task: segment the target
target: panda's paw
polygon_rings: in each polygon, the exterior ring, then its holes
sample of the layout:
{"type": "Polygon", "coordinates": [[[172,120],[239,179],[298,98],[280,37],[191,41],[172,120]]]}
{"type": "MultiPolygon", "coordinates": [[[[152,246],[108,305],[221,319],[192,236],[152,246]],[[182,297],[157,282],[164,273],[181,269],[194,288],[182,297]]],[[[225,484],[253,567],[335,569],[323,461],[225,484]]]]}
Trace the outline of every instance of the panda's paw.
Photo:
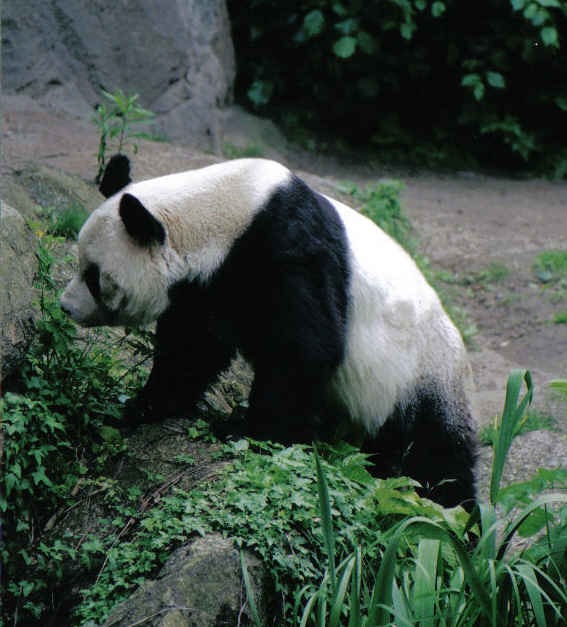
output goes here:
{"type": "Polygon", "coordinates": [[[125,404],[121,422],[121,426],[127,428],[133,428],[143,424],[152,423],[157,421],[161,418],[167,417],[156,410],[157,409],[152,401],[144,395],[140,395],[132,399],[129,399],[125,404]]]}
{"type": "Polygon", "coordinates": [[[228,418],[225,416],[211,421],[211,428],[216,437],[222,440],[233,439],[237,439],[250,435],[246,415],[246,409],[242,407],[236,407],[228,418]]]}

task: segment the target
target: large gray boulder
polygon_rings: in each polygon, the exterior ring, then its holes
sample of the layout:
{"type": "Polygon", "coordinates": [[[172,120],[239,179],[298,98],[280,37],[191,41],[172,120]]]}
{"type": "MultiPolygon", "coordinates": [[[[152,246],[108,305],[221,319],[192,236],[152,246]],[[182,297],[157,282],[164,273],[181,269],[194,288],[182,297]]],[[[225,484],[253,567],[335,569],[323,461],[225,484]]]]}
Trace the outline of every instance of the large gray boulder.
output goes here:
{"type": "Polygon", "coordinates": [[[15,372],[20,364],[33,334],[34,322],[34,313],[33,302],[36,296],[33,286],[33,279],[37,267],[35,254],[36,238],[19,212],[0,201],[0,376],[0,382],[15,372]]]}
{"type": "Polygon", "coordinates": [[[171,139],[215,148],[218,141],[218,108],[230,103],[235,72],[235,61],[225,0],[182,0],[178,2],[164,2],[160,0],[131,0],[124,2],[105,0],[27,0],[23,2],[10,0],[4,4],[2,22],[3,54],[3,86],[5,90],[29,95],[43,105],[81,117],[91,115],[95,104],[101,102],[101,87],[110,92],[121,89],[127,93],[139,93],[141,105],[158,114],[158,126],[171,139]]]}
{"type": "MultiPolygon", "coordinates": [[[[181,547],[172,554],[155,580],[146,582],[128,599],[118,606],[104,623],[104,627],[123,627],[140,624],[156,627],[214,627],[222,625],[253,625],[243,578],[239,554],[230,541],[216,533],[196,539],[192,544],[181,547]]],[[[245,556],[246,568],[250,578],[254,599],[262,624],[268,624],[266,605],[266,572],[258,559],[246,551],[245,556]]]]}

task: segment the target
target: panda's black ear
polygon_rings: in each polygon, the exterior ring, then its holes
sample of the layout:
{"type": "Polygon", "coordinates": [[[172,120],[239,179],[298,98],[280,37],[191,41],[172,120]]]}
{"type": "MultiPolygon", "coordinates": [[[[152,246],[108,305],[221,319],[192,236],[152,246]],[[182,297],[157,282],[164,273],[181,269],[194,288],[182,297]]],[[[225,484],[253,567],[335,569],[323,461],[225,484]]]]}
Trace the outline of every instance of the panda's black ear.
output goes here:
{"type": "Polygon", "coordinates": [[[149,246],[153,244],[164,244],[166,237],[166,232],[162,223],[153,216],[135,196],[125,193],[120,200],[119,213],[128,234],[139,244],[143,246],[149,246]]]}
{"type": "Polygon", "coordinates": [[[119,154],[115,154],[109,161],[104,171],[99,187],[99,191],[107,198],[113,195],[125,187],[131,182],[130,173],[130,161],[125,155],[119,154]]]}

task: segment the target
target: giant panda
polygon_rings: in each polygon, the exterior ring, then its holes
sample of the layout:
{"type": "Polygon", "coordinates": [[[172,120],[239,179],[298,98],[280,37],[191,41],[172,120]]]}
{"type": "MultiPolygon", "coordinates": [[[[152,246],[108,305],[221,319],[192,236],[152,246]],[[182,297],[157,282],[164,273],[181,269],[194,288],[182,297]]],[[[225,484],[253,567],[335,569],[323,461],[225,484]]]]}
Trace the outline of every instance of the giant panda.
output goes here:
{"type": "Polygon", "coordinates": [[[407,253],[369,219],[338,201],[316,192],[280,163],[263,159],[239,159],[131,184],[129,159],[119,154],[110,160],[100,187],[107,199],[92,213],[79,233],[79,270],[62,295],[61,308],[80,325],[141,325],[157,320],[154,362],[147,384],[134,404],[140,421],[166,416],[190,409],[238,351],[255,370],[245,423],[248,435],[293,443],[327,436],[343,423],[364,434],[364,450],[370,453],[376,475],[407,474],[421,483],[424,494],[446,506],[464,505],[470,508],[475,501],[475,436],[466,388],[468,369],[463,342],[435,293],[407,253]]]}

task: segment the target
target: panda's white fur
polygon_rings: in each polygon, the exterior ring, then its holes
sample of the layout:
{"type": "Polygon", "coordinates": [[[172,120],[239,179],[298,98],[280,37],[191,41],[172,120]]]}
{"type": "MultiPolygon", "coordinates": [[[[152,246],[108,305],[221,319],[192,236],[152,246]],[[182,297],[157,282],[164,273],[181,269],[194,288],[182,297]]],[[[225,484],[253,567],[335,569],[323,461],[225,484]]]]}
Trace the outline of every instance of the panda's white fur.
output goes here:
{"type": "Polygon", "coordinates": [[[367,218],[344,204],[329,198],[345,226],[350,246],[352,275],[345,360],[338,370],[333,382],[352,419],[361,422],[370,434],[375,434],[398,403],[409,400],[411,392],[420,380],[436,379],[450,387],[468,375],[465,351],[460,335],[443,310],[437,295],[424,278],[409,255],[391,238],[367,218]]]}
{"type": "MultiPolygon", "coordinates": [[[[274,196],[296,180],[287,168],[270,160],[242,159],[126,185],[107,199],[90,217],[79,234],[79,272],[64,292],[61,305],[77,323],[87,326],[105,324],[143,324],[158,319],[171,309],[171,289],[180,283],[205,285],[223,266],[234,246],[274,196]],[[125,229],[120,209],[126,198],[134,197],[158,221],[165,234],[163,243],[140,246],[125,229]],[[99,293],[95,298],[86,278],[90,267],[96,267],[99,293]]],[[[338,411],[363,427],[371,437],[377,437],[387,418],[415,405],[412,416],[419,413],[417,396],[425,390],[442,401],[442,431],[451,434],[447,454],[455,468],[459,463],[459,450],[462,441],[469,465],[474,465],[474,448],[471,419],[464,391],[469,373],[462,338],[445,313],[438,298],[408,254],[370,220],[335,199],[324,197],[336,212],[346,237],[349,273],[344,353],[328,382],[328,396],[338,411]]],[[[469,468],[464,470],[466,489],[445,499],[452,504],[456,498],[472,498],[469,468]]]]}

